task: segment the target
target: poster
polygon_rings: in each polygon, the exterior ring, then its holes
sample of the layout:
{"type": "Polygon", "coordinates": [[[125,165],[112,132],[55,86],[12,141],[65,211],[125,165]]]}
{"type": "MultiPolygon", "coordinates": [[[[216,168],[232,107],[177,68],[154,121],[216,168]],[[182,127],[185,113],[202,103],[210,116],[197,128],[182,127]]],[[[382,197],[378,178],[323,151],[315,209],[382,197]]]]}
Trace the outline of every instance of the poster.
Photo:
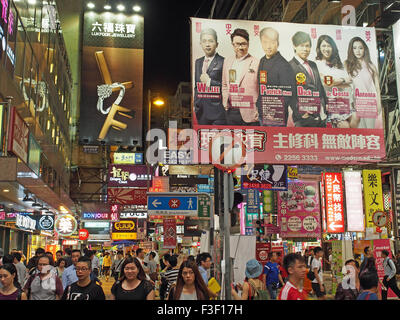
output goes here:
{"type": "Polygon", "coordinates": [[[127,14],[123,13],[84,11],[81,81],[82,85],[81,97],[79,138],[80,144],[103,145],[141,146],[142,141],[143,77],[144,33],[144,22],[143,17],[137,14],[127,14]]]}
{"type": "Polygon", "coordinates": [[[209,152],[211,140],[223,132],[231,132],[237,148],[244,148],[253,163],[322,164],[351,164],[366,161],[377,161],[385,156],[378,68],[378,56],[375,29],[332,25],[313,25],[278,22],[236,20],[215,20],[191,18],[191,63],[193,92],[192,111],[193,127],[197,132],[197,140],[200,160],[205,159],[209,152]],[[368,62],[358,68],[361,58],[368,62]]]}
{"type": "Polygon", "coordinates": [[[345,231],[344,224],[343,196],[342,179],[342,174],[337,172],[331,173],[324,173],[325,197],[325,205],[326,215],[327,233],[342,233],[345,231]]]}
{"type": "Polygon", "coordinates": [[[314,238],[320,238],[321,234],[320,209],[319,194],[318,190],[319,188],[318,182],[314,181],[305,181],[297,180],[288,182],[288,191],[282,191],[278,193],[278,213],[279,225],[281,230],[280,235],[283,239],[288,238],[297,238],[301,237],[314,238]]]}

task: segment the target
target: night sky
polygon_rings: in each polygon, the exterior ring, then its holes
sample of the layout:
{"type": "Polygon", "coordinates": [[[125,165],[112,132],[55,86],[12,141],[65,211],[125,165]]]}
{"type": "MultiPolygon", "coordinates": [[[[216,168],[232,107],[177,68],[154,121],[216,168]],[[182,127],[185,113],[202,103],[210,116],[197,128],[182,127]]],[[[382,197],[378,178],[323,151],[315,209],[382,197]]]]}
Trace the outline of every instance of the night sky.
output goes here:
{"type": "Polygon", "coordinates": [[[207,18],[213,2],[212,0],[146,0],[142,5],[144,13],[144,29],[145,35],[144,48],[144,95],[149,89],[162,95],[173,95],[179,82],[184,81],[190,81],[190,22],[189,18],[194,16],[198,17],[207,18]]]}

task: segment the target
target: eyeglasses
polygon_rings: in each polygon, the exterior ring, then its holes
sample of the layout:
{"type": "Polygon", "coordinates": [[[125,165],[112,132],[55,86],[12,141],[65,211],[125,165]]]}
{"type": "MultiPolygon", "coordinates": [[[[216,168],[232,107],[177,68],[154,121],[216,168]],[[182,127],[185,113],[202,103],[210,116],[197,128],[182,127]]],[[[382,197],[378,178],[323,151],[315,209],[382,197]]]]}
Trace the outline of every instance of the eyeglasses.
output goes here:
{"type": "Polygon", "coordinates": [[[247,42],[243,42],[241,43],[233,43],[233,46],[237,48],[242,47],[247,47],[248,45],[248,43],[247,42]]]}
{"type": "Polygon", "coordinates": [[[76,269],[75,267],[76,271],[87,271],[90,269],[85,267],[80,268],[76,267],[76,269]]]}

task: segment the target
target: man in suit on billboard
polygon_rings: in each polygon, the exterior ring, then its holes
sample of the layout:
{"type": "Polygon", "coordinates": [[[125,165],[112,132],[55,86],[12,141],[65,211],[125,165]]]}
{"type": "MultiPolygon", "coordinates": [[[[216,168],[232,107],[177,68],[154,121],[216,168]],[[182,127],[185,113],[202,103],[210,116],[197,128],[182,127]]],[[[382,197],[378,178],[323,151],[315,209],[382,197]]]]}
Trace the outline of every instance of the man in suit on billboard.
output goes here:
{"type": "Polygon", "coordinates": [[[326,127],[326,121],[327,117],[326,112],[326,102],[327,100],[325,91],[319,75],[319,72],[316,64],[308,59],[311,49],[311,37],[306,33],[298,30],[292,38],[295,54],[294,58],[289,62],[294,72],[297,85],[297,97],[298,95],[297,107],[293,107],[293,120],[296,127],[326,127]],[[298,101],[303,97],[308,101],[306,102],[302,102],[298,101]]]}
{"type": "Polygon", "coordinates": [[[259,64],[259,60],[252,56],[248,53],[249,45],[249,35],[247,31],[243,29],[235,29],[231,36],[232,45],[235,53],[233,57],[225,59],[222,77],[222,95],[223,105],[227,113],[227,125],[254,126],[259,126],[259,121],[256,103],[258,97],[257,78],[257,72],[259,64]]]}
{"type": "Polygon", "coordinates": [[[217,37],[217,33],[213,28],[203,29],[200,35],[200,43],[205,55],[195,61],[195,90],[194,107],[197,120],[199,125],[222,125],[226,124],[225,110],[222,105],[221,92],[222,69],[224,61],[224,57],[215,52],[218,46],[217,37]]]}
{"type": "MultiPolygon", "coordinates": [[[[279,44],[279,33],[274,29],[270,27],[265,27],[260,32],[260,41],[265,54],[260,60],[260,64],[258,70],[258,79],[259,97],[257,103],[261,125],[286,126],[288,117],[288,109],[290,105],[296,105],[296,87],[295,76],[291,66],[286,59],[282,56],[278,50],[279,44]],[[269,108],[269,101],[262,97],[272,96],[282,99],[282,108],[269,108]],[[283,90],[291,93],[291,95],[285,95],[281,94],[277,95],[275,93],[271,94],[267,93],[267,89],[272,89],[283,90]],[[265,110],[269,114],[263,114],[265,110]]],[[[272,105],[277,105],[275,100],[272,105]]]]}

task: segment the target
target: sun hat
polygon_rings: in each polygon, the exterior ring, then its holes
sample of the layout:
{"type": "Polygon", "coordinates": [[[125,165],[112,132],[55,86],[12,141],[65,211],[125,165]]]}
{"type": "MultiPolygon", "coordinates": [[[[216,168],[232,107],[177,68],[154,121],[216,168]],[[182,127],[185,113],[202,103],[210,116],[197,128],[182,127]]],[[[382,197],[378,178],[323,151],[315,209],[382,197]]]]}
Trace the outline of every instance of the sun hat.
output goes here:
{"type": "Polygon", "coordinates": [[[263,270],[263,268],[261,264],[255,259],[251,259],[246,263],[246,267],[245,274],[247,278],[256,278],[260,276],[263,270]]]}

